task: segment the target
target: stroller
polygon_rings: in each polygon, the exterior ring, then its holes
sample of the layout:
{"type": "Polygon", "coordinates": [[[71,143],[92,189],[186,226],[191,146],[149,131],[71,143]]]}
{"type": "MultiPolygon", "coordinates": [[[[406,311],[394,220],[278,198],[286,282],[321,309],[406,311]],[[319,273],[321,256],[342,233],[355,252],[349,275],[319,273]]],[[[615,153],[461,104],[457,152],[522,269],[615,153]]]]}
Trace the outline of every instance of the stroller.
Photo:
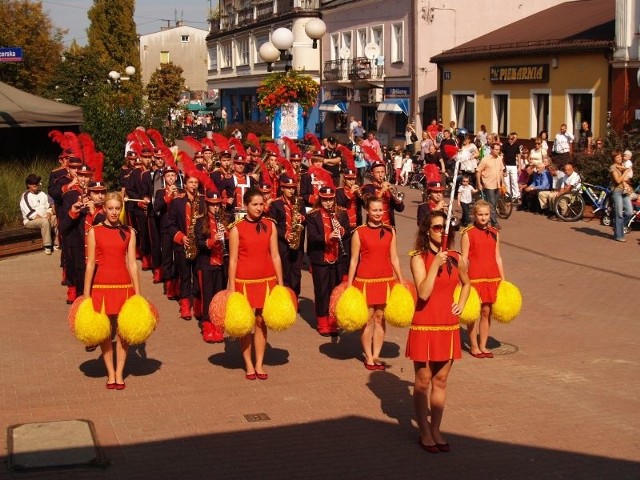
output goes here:
{"type": "Polygon", "coordinates": [[[426,178],[423,170],[423,166],[421,162],[415,162],[413,167],[413,171],[409,174],[408,183],[409,187],[413,189],[424,190],[426,187],[426,178]]]}

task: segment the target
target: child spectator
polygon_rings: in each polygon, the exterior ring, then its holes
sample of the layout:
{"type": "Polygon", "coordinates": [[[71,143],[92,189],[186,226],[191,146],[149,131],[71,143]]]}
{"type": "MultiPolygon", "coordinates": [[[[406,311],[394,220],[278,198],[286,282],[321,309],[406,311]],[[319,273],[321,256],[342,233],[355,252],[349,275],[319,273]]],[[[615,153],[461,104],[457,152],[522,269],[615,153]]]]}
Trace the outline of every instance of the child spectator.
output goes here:
{"type": "Polygon", "coordinates": [[[405,150],[404,155],[401,174],[402,174],[402,185],[405,186],[408,184],[410,174],[413,172],[413,161],[411,156],[411,152],[409,150],[405,150]]]}
{"type": "Polygon", "coordinates": [[[473,195],[479,191],[471,185],[470,178],[468,175],[464,175],[461,180],[461,184],[458,190],[458,205],[462,210],[462,227],[468,226],[471,222],[471,218],[470,214],[471,210],[471,205],[473,201],[473,195]]]}

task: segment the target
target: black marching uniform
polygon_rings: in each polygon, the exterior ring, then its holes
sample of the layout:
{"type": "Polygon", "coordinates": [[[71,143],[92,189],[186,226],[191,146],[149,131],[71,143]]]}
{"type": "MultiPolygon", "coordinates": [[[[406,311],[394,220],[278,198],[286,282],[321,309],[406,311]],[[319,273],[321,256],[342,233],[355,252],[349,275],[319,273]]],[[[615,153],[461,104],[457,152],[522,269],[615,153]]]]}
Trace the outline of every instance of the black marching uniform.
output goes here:
{"type": "Polygon", "coordinates": [[[161,250],[161,259],[162,279],[165,284],[165,293],[170,300],[177,298],[179,294],[174,262],[174,245],[173,238],[170,231],[168,212],[171,203],[175,197],[171,195],[168,189],[165,188],[156,192],[154,197],[153,208],[155,214],[159,225],[159,230],[161,250]]]}
{"type": "MultiPolygon", "coordinates": [[[[66,272],[65,277],[66,285],[75,289],[75,296],[82,295],[84,290],[84,279],[86,262],[85,247],[85,218],[88,212],[88,208],[84,208],[77,212],[72,209],[72,205],[76,204],[82,197],[86,193],[77,185],[75,185],[63,194],[62,210],[59,219],[59,228],[62,239],[64,262],[66,272]]],[[[68,301],[73,300],[72,295],[68,297],[68,301]]]]}
{"type": "Polygon", "coordinates": [[[357,194],[352,192],[344,187],[336,188],[336,205],[345,209],[349,220],[349,225],[352,229],[362,224],[362,213],[363,203],[361,197],[357,194]]]}
{"type": "Polygon", "coordinates": [[[380,191],[382,187],[378,184],[370,183],[361,187],[362,196],[368,195],[382,199],[384,215],[382,220],[385,224],[390,225],[395,227],[395,212],[403,212],[405,208],[404,202],[398,202],[394,199],[389,190],[386,190],[383,194],[380,191]]]}
{"type": "MultiPolygon", "coordinates": [[[[288,237],[292,230],[292,224],[296,203],[282,197],[280,197],[272,202],[269,208],[269,216],[275,221],[276,225],[278,240],[278,247],[282,264],[283,281],[284,285],[290,288],[299,296],[301,291],[301,275],[304,253],[305,232],[304,227],[300,233],[300,242],[296,249],[291,248],[289,242],[288,237]]],[[[300,223],[304,226],[305,218],[305,209],[304,202],[300,198],[297,211],[300,223]]]]}

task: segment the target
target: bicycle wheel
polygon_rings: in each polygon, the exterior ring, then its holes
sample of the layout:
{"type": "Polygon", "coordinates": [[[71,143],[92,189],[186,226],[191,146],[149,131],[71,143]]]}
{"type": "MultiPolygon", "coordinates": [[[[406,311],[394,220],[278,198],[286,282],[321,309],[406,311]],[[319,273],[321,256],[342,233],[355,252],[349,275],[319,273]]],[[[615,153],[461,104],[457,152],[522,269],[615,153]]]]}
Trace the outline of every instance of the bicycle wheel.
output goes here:
{"type": "Polygon", "coordinates": [[[498,198],[496,204],[496,210],[497,216],[503,219],[508,219],[512,213],[513,209],[513,204],[510,195],[501,193],[498,198]]]}
{"type": "Polygon", "coordinates": [[[613,210],[613,205],[609,196],[604,200],[601,219],[601,224],[608,227],[613,225],[612,217],[614,213],[613,210]]]}
{"type": "Polygon", "coordinates": [[[585,206],[585,202],[580,192],[568,192],[561,195],[556,199],[555,210],[558,217],[564,221],[573,222],[582,218],[585,206]]]}

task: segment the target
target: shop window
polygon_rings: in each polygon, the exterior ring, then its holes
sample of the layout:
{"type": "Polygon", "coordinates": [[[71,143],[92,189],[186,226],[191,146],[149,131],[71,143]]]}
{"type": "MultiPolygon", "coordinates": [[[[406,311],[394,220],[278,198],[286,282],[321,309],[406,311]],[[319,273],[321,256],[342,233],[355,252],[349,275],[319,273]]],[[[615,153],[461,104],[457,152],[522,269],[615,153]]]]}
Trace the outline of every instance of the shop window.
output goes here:
{"type": "Polygon", "coordinates": [[[475,117],[475,93],[459,93],[457,94],[453,94],[454,119],[458,128],[465,128],[470,133],[474,133],[475,117]]]}
{"type": "Polygon", "coordinates": [[[168,51],[161,51],[160,56],[160,63],[162,64],[166,64],[170,63],[170,52],[168,51]]]}
{"type": "Polygon", "coordinates": [[[592,97],[591,93],[572,93],[569,95],[570,101],[571,115],[570,117],[573,125],[568,126],[570,131],[572,131],[575,136],[578,137],[582,122],[587,121],[593,131],[592,114],[592,97]]]}
{"type": "Polygon", "coordinates": [[[403,114],[395,114],[395,137],[402,137],[404,140],[407,125],[408,121],[408,117],[403,114]]]}
{"type": "Polygon", "coordinates": [[[493,93],[493,107],[494,129],[499,135],[505,137],[508,133],[508,126],[509,122],[508,113],[508,105],[509,95],[502,93],[493,93]]]}
{"type": "Polygon", "coordinates": [[[348,128],[348,117],[346,113],[340,112],[335,114],[335,130],[333,131],[340,132],[346,132],[348,128]]]}
{"type": "Polygon", "coordinates": [[[534,116],[533,123],[533,129],[532,136],[535,137],[543,130],[549,132],[550,116],[550,93],[534,93],[532,97],[533,105],[533,112],[534,116]]]}
{"type": "Polygon", "coordinates": [[[362,118],[363,126],[366,132],[373,131],[377,131],[377,107],[373,106],[368,107],[362,107],[362,118]]]}

